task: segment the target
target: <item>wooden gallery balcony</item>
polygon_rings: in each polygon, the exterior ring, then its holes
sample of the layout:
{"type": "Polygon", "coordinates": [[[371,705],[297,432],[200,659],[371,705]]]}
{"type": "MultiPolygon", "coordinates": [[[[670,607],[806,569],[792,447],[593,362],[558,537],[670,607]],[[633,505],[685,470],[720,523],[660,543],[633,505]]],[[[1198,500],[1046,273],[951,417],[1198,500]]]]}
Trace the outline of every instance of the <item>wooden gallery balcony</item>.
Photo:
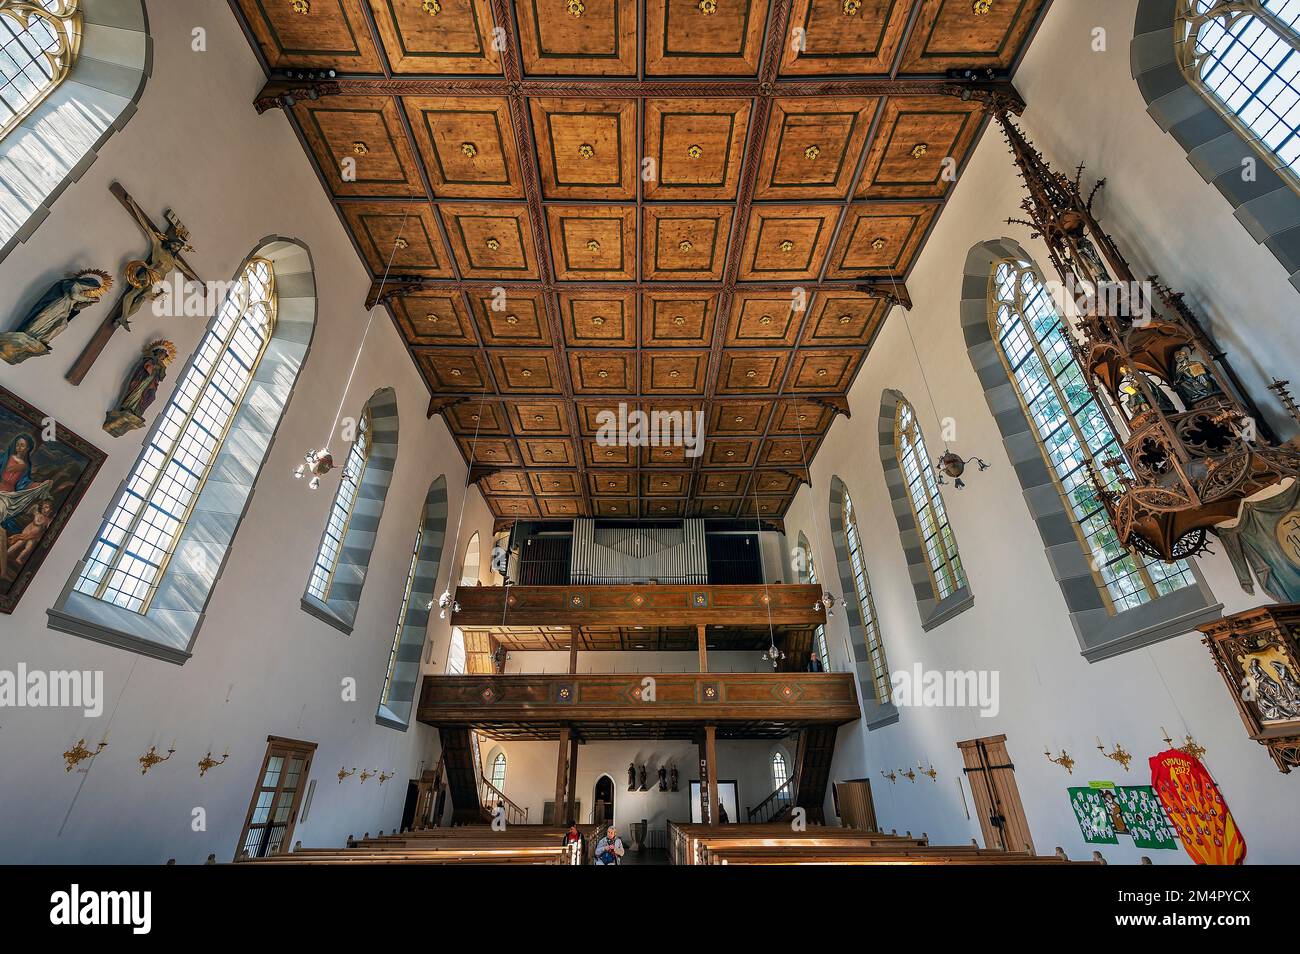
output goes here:
{"type": "Polygon", "coordinates": [[[453,616],[452,624],[464,628],[520,626],[621,627],[640,625],[686,627],[732,627],[777,626],[813,627],[826,623],[825,611],[815,606],[823,595],[821,586],[797,584],[751,585],[631,585],[459,587],[455,595],[460,608],[453,616]]]}
{"type": "Polygon", "coordinates": [[[720,738],[780,738],[805,727],[846,724],[860,717],[854,677],[851,673],[601,673],[597,674],[425,675],[417,712],[420,721],[439,728],[473,728],[495,739],[559,739],[561,727],[571,728],[583,739],[651,738],[698,739],[712,725],[720,738]]]}

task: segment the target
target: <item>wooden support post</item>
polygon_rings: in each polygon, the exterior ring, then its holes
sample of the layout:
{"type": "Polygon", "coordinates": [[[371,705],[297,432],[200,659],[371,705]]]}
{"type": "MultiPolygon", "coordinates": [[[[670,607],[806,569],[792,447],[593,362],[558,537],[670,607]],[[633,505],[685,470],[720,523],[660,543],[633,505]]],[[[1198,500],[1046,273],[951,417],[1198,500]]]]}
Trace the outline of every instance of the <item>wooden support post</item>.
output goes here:
{"type": "Polygon", "coordinates": [[[709,782],[711,768],[707,753],[707,744],[705,736],[698,736],[697,741],[700,787],[701,824],[712,824],[712,805],[709,798],[710,787],[709,782]]]}
{"type": "Polygon", "coordinates": [[[702,673],[708,672],[707,643],[707,626],[700,623],[697,627],[698,643],[699,665],[699,671],[702,673]]]}
{"type": "Polygon", "coordinates": [[[575,627],[570,627],[569,669],[568,670],[569,674],[576,674],[577,668],[578,642],[578,634],[575,627]]]}
{"type": "Polygon", "coordinates": [[[709,796],[709,803],[712,808],[711,815],[711,824],[719,824],[721,807],[719,801],[717,777],[718,773],[716,749],[716,725],[705,725],[706,755],[709,766],[708,776],[709,796]]]}
{"type": "Polygon", "coordinates": [[[555,795],[553,824],[559,825],[563,824],[563,820],[559,817],[564,808],[566,800],[566,785],[569,773],[568,760],[570,747],[571,729],[568,725],[561,727],[559,736],[558,759],[555,795]]]}
{"type": "Polygon", "coordinates": [[[565,821],[572,819],[576,821],[577,817],[575,812],[578,745],[578,733],[572,732],[570,736],[569,747],[568,789],[565,805],[565,821]]]}

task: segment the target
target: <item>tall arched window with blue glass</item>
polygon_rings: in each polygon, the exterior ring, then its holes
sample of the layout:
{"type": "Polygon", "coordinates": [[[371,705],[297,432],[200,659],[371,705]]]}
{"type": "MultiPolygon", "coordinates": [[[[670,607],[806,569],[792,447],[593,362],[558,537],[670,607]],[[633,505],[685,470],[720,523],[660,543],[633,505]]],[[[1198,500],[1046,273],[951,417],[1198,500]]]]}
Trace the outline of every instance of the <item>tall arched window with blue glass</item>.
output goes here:
{"type": "Polygon", "coordinates": [[[1176,56],[1185,77],[1293,188],[1300,190],[1300,0],[1180,0],[1175,30],[1176,56]]]}

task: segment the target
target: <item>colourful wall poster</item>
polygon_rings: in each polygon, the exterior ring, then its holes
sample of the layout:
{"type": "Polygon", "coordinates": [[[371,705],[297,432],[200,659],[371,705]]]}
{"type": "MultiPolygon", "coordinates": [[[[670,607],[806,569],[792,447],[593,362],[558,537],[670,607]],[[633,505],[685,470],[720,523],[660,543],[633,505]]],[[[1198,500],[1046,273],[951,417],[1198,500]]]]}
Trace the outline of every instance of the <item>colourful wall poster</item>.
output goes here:
{"type": "Polygon", "coordinates": [[[1242,863],[1245,859],[1247,846],[1218,788],[1200,761],[1177,749],[1171,749],[1149,758],[1153,786],[1168,818],[1181,837],[1184,849],[1197,864],[1229,865],[1242,863]]]}
{"type": "Polygon", "coordinates": [[[1173,850],[1177,848],[1177,834],[1166,817],[1158,796],[1150,786],[1123,786],[1115,788],[1115,795],[1127,829],[1133,837],[1135,847],[1148,849],[1173,850]]]}
{"type": "Polygon", "coordinates": [[[1085,842],[1091,844],[1118,844],[1114,822],[1114,818],[1098,788],[1067,788],[1070,801],[1085,842]]]}

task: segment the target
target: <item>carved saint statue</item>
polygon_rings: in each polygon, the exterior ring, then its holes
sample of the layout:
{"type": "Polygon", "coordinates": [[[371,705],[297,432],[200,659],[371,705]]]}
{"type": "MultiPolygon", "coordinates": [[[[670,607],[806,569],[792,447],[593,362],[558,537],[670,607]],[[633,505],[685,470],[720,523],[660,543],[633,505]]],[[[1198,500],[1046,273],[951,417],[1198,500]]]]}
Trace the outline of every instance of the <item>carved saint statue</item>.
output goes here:
{"type": "Polygon", "coordinates": [[[131,430],[143,427],[145,423],[143,416],[155,399],[160,382],[165,379],[168,366],[175,357],[176,349],[172,342],[160,338],[142,348],[142,357],[125,386],[117,407],[107,413],[103,429],[114,436],[119,436],[131,430]]]}
{"type": "Polygon", "coordinates": [[[644,763],[639,770],[639,790],[643,791],[647,790],[646,771],[644,763]]]}
{"type": "Polygon", "coordinates": [[[1189,345],[1178,349],[1174,356],[1174,374],[1173,387],[1188,408],[1192,408],[1203,400],[1221,395],[1222,391],[1198,354],[1189,345]]]}
{"type": "Polygon", "coordinates": [[[670,767],[670,791],[674,792],[678,792],[678,772],[675,764],[670,767]]]}
{"type": "Polygon", "coordinates": [[[84,269],[55,283],[33,307],[14,331],[0,334],[0,358],[14,366],[32,357],[48,355],[51,351],[50,342],[62,332],[80,311],[100,301],[113,285],[113,278],[107,273],[97,269],[84,269]]]}
{"type": "Polygon", "coordinates": [[[634,764],[630,762],[628,769],[628,791],[636,791],[636,768],[634,764]]]}
{"type": "Polygon", "coordinates": [[[1177,413],[1176,409],[1157,381],[1143,372],[1133,372],[1129,367],[1120,367],[1120,372],[1122,376],[1119,390],[1122,404],[1129,417],[1130,421],[1134,421],[1151,410],[1151,405],[1139,384],[1137,377],[1140,374],[1155,395],[1161,412],[1168,414],[1177,413]]]}
{"type": "Polygon", "coordinates": [[[668,791],[667,776],[666,769],[661,765],[658,769],[658,785],[659,791],[664,792],[668,791]]]}

